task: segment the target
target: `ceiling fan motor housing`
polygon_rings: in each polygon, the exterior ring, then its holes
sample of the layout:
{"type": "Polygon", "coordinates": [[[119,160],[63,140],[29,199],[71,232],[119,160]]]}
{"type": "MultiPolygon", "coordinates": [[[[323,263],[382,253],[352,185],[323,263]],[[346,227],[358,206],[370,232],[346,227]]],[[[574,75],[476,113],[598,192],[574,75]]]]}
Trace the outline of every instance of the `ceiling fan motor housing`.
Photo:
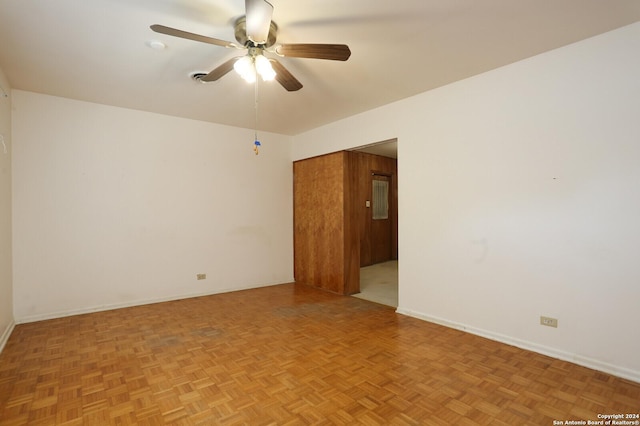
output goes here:
{"type": "Polygon", "coordinates": [[[236,22],[234,26],[235,35],[235,39],[243,46],[252,47],[258,47],[267,48],[275,44],[277,38],[277,34],[278,28],[274,21],[270,21],[270,27],[268,37],[266,42],[262,44],[258,44],[253,41],[247,36],[246,29],[246,16],[241,16],[236,22]]]}

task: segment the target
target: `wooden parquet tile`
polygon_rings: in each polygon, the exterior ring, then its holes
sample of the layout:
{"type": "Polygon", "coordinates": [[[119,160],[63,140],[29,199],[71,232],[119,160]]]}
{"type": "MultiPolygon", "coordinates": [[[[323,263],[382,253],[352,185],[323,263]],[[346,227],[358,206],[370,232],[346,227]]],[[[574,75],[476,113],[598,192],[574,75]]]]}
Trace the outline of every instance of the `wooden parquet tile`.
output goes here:
{"type": "Polygon", "coordinates": [[[359,299],[328,294],[309,287],[290,284],[77,316],[16,326],[0,358],[0,425],[354,425],[552,425],[554,420],[596,420],[599,413],[640,413],[640,385],[592,370],[454,330],[396,314],[392,308],[359,299]]]}

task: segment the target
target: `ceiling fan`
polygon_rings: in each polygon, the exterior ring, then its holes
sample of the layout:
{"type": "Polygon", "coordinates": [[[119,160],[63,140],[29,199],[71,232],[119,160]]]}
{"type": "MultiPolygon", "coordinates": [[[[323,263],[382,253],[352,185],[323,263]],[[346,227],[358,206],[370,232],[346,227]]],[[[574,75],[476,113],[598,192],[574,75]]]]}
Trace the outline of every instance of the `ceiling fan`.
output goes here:
{"type": "Polygon", "coordinates": [[[234,69],[248,81],[255,81],[256,72],[264,79],[275,79],[288,91],[296,91],[304,87],[277,59],[265,57],[264,52],[274,53],[279,56],[285,57],[308,58],[345,61],[350,57],[351,52],[348,46],[343,44],[280,44],[271,49],[276,43],[278,26],[272,21],[273,7],[267,0],[245,0],[245,9],[246,15],[239,18],[234,24],[235,37],[239,45],[231,42],[188,32],[165,26],[156,24],[149,27],[155,32],[205,43],[231,48],[244,49],[248,51],[246,55],[233,58],[225,62],[207,74],[200,76],[199,80],[206,82],[216,81],[234,69]]]}

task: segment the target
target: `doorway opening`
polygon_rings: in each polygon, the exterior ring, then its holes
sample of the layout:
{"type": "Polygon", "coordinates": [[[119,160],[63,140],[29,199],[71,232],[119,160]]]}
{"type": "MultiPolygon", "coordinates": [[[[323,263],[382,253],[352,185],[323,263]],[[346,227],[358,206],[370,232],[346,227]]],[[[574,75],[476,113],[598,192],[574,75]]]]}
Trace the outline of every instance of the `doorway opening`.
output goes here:
{"type": "Polygon", "coordinates": [[[352,296],[396,308],[398,307],[398,295],[399,291],[398,274],[398,260],[392,260],[364,267],[360,267],[360,293],[354,294],[352,296]]]}
{"type": "Polygon", "coordinates": [[[398,277],[397,214],[398,210],[397,195],[397,139],[392,139],[356,148],[350,150],[389,158],[395,160],[395,169],[377,170],[375,168],[370,171],[371,181],[369,185],[370,191],[367,197],[366,206],[367,224],[361,231],[361,242],[360,292],[352,296],[397,308],[398,304],[399,282],[398,277]]]}

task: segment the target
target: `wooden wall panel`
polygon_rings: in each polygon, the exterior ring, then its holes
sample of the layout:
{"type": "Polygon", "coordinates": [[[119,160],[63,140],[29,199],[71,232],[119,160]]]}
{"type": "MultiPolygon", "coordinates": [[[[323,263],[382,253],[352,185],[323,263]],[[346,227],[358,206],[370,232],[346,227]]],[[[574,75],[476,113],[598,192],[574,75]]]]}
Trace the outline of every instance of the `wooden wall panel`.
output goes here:
{"type": "Polygon", "coordinates": [[[296,281],[339,294],[347,294],[345,288],[345,225],[344,221],[345,211],[344,195],[345,191],[345,152],[336,153],[294,162],[294,276],[296,281]]]}
{"type": "Polygon", "coordinates": [[[344,242],[345,248],[345,289],[344,294],[353,294],[360,293],[360,214],[358,210],[358,203],[357,192],[359,175],[354,164],[354,158],[351,153],[344,151],[345,165],[345,192],[344,196],[345,202],[345,238],[344,242]]]}
{"type": "Polygon", "coordinates": [[[354,294],[359,292],[360,266],[371,265],[371,214],[365,204],[366,200],[371,200],[371,171],[387,173],[391,176],[390,210],[392,223],[392,258],[397,259],[397,160],[360,152],[344,151],[294,162],[294,275],[296,282],[306,284],[339,294],[354,294]]]}
{"type": "Polygon", "coordinates": [[[350,162],[350,170],[352,182],[351,192],[352,208],[356,216],[355,220],[358,231],[359,251],[359,266],[370,265],[371,250],[371,246],[369,238],[370,233],[367,218],[369,210],[366,206],[366,200],[371,200],[370,176],[367,172],[369,169],[369,159],[368,154],[360,152],[353,151],[349,152],[350,162]]]}

